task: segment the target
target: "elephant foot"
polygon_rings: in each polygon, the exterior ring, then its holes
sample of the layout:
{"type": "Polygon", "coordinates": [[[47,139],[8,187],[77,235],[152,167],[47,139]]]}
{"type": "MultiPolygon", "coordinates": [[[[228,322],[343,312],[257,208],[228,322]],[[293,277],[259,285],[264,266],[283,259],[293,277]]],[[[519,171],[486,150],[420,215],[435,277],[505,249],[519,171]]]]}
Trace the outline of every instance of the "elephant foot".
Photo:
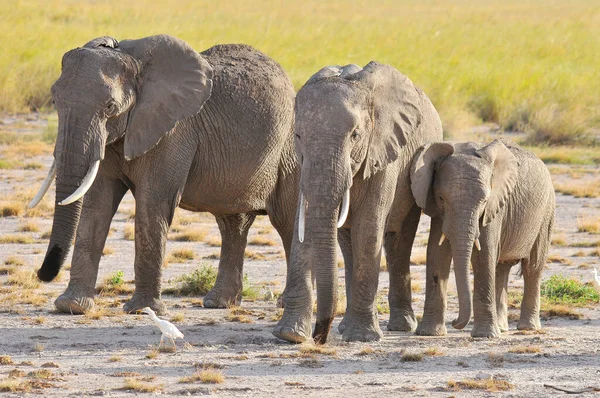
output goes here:
{"type": "Polygon", "coordinates": [[[508,332],[509,330],[508,320],[506,319],[507,320],[499,321],[498,325],[501,332],[508,332]]]}
{"type": "Polygon", "coordinates": [[[541,329],[541,324],[538,316],[537,320],[536,318],[532,319],[520,319],[517,325],[517,329],[520,330],[536,330],[541,329]]]}
{"type": "Polygon", "coordinates": [[[350,321],[348,313],[346,313],[338,326],[338,332],[341,334],[343,334],[347,327],[350,321]]]}
{"type": "Polygon", "coordinates": [[[481,325],[475,324],[471,332],[471,336],[477,338],[496,338],[500,337],[501,331],[497,324],[481,325]]]}
{"type": "Polygon", "coordinates": [[[447,334],[447,329],[444,323],[436,323],[424,321],[420,322],[416,329],[416,335],[425,336],[443,336],[447,334]]]}
{"type": "Polygon", "coordinates": [[[302,343],[311,339],[312,325],[312,320],[311,316],[307,317],[303,317],[299,319],[288,315],[288,317],[285,312],[282,318],[278,323],[272,332],[275,337],[293,343],[302,343]]]}
{"type": "Polygon", "coordinates": [[[395,312],[390,313],[390,318],[387,325],[387,331],[401,331],[410,332],[415,331],[417,327],[417,323],[416,318],[412,312],[400,314],[395,312]]]}
{"type": "Polygon", "coordinates": [[[349,321],[342,335],[342,339],[347,342],[367,342],[378,341],[384,336],[377,322],[373,322],[370,324],[366,324],[360,323],[353,321],[349,321]]]}
{"type": "Polygon", "coordinates": [[[59,312],[70,314],[82,314],[90,310],[94,307],[94,300],[93,296],[86,296],[79,294],[77,294],[70,289],[67,289],[64,293],[57,298],[54,303],[56,308],[59,312]]]}
{"type": "Polygon", "coordinates": [[[225,289],[214,286],[206,295],[203,300],[203,306],[206,308],[227,308],[233,305],[238,306],[241,304],[242,298],[242,290],[237,288],[229,289],[225,289]]]}
{"type": "Polygon", "coordinates": [[[167,313],[167,308],[165,304],[160,300],[154,297],[139,295],[141,294],[134,293],[133,297],[125,303],[123,308],[126,313],[133,313],[143,308],[148,307],[155,311],[158,315],[163,315],[167,313]]]}

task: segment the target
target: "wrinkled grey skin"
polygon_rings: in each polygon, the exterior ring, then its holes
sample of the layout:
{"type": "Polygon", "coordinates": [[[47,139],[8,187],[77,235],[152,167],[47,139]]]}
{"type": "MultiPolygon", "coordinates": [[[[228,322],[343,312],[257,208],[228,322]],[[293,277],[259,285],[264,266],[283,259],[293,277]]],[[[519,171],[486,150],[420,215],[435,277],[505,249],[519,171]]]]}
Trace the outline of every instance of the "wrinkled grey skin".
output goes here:
{"type": "Polygon", "coordinates": [[[99,261],[112,218],[124,194],[131,189],[136,201],[135,232],[135,294],[123,307],[128,313],[147,306],[160,313],[166,312],[161,298],[161,272],[168,230],[177,206],[193,211],[210,212],[216,216],[223,240],[217,283],[203,300],[206,307],[221,307],[241,301],[243,256],[248,230],[257,214],[267,214],[282,238],[287,254],[292,238],[299,171],[293,149],[293,113],[294,91],[290,79],[280,66],[260,52],[246,45],[218,45],[199,54],[181,40],[164,35],[120,42],[108,37],[101,37],[65,54],[62,63],[62,74],[51,89],[60,121],[55,153],[57,165],[56,211],[48,251],[38,275],[44,281],[53,280],[64,261],[77,230],[74,253],[68,288],[55,302],[57,310],[68,313],[81,313],[92,308],[99,261]],[[66,207],[57,204],[78,187],[91,163],[102,159],[97,177],[85,197],[66,207]]]}
{"type": "Polygon", "coordinates": [[[409,180],[410,162],[419,146],[442,139],[442,126],[437,112],[425,94],[414,86],[408,78],[390,66],[372,62],[362,68],[355,65],[324,68],[311,78],[297,94],[295,128],[297,153],[302,165],[300,188],[307,202],[304,242],[299,242],[298,229],[300,206],[297,212],[288,277],[288,286],[284,314],[273,332],[276,337],[293,342],[302,342],[311,338],[313,297],[310,272],[316,278],[318,307],[316,326],[312,337],[318,343],[326,342],[336,308],[337,294],[336,237],[343,251],[346,275],[347,311],[340,328],[345,341],[371,341],[380,339],[382,335],[377,319],[375,303],[382,249],[385,245],[390,277],[389,299],[391,311],[388,329],[412,331],[417,325],[411,305],[409,264],[410,254],[420,215],[410,190],[409,180]],[[340,203],[344,192],[350,189],[350,211],[346,222],[340,229],[336,228],[340,203]]]}
{"type": "Polygon", "coordinates": [[[453,259],[460,307],[458,317],[453,323],[454,328],[464,328],[471,318],[471,302],[468,265],[472,264],[474,276],[474,294],[473,305],[474,323],[471,335],[475,337],[498,337],[501,331],[508,331],[507,306],[507,284],[511,266],[521,262],[524,285],[524,293],[518,330],[539,329],[540,282],[550,244],[555,211],[555,196],[549,172],[541,160],[531,153],[520,148],[512,141],[501,139],[486,145],[472,142],[452,144],[445,142],[435,143],[420,149],[413,161],[411,176],[413,194],[417,203],[432,219],[427,255],[426,299],[423,318],[417,329],[417,335],[445,335],[444,315],[446,308],[446,290],[450,264],[453,259]],[[439,246],[442,233],[447,239],[439,246]],[[480,243],[480,250],[475,246],[478,238],[480,243]]]}

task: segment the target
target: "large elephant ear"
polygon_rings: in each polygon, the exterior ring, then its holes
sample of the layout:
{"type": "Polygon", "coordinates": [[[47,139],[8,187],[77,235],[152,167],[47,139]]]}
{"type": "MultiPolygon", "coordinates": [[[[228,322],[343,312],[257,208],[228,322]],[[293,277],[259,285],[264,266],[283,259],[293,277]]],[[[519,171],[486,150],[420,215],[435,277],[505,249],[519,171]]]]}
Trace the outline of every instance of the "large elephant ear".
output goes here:
{"type": "Polygon", "coordinates": [[[502,141],[496,139],[491,143],[475,152],[476,155],[492,164],[491,192],[483,214],[483,226],[488,225],[498,213],[503,206],[505,205],[510,194],[515,187],[518,175],[518,162],[515,156],[505,145],[502,141]]]}
{"type": "Polygon", "coordinates": [[[124,150],[126,159],[130,160],[145,153],[158,143],[178,122],[198,113],[211,94],[212,86],[212,68],[202,56],[183,41],[167,35],[158,35],[136,40],[124,40],[119,43],[119,48],[139,61],[139,71],[136,103],[131,111],[125,136],[124,150]]]}
{"type": "Polygon", "coordinates": [[[436,165],[439,160],[454,153],[454,147],[451,143],[445,142],[437,142],[425,145],[418,149],[412,160],[410,177],[411,181],[411,189],[416,202],[419,207],[423,209],[426,214],[433,216],[437,214],[437,208],[433,194],[433,178],[436,165]]]}
{"type": "Polygon", "coordinates": [[[364,171],[365,179],[382,169],[398,158],[401,146],[405,146],[409,139],[416,131],[421,122],[422,117],[421,110],[421,95],[410,79],[391,66],[372,61],[354,75],[372,87],[372,97],[374,130],[371,135],[364,171]]]}

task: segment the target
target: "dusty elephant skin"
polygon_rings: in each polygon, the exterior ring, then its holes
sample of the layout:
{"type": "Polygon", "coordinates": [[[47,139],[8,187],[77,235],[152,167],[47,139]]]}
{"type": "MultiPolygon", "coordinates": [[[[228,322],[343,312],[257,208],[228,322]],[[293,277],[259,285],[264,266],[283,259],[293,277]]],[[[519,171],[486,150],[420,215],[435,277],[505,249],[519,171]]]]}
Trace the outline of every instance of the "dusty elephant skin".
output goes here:
{"type": "Polygon", "coordinates": [[[444,320],[446,305],[446,288],[451,263],[453,259],[460,307],[458,318],[453,321],[453,327],[461,329],[467,325],[471,316],[471,299],[469,281],[469,264],[472,264],[474,275],[474,292],[473,305],[474,323],[471,335],[475,337],[498,337],[501,331],[508,331],[507,288],[510,268],[520,262],[524,279],[524,293],[518,330],[540,329],[540,283],[550,244],[555,212],[555,196],[550,175],[545,165],[539,158],[508,140],[500,139],[487,145],[469,142],[453,144],[444,142],[427,145],[415,156],[411,173],[412,189],[416,201],[432,219],[427,255],[426,298],[423,319],[416,332],[421,335],[446,335],[444,320]]]}
{"type": "Polygon", "coordinates": [[[99,263],[111,221],[125,193],[131,189],[136,201],[135,232],[135,294],[123,307],[129,312],[148,306],[160,313],[166,310],[161,301],[161,272],[168,229],[177,205],[188,210],[210,212],[216,216],[223,241],[217,283],[204,302],[207,307],[223,307],[241,300],[243,255],[249,229],[257,214],[268,214],[282,239],[287,253],[292,239],[299,170],[294,154],[292,133],[294,92],[290,79],[280,66],[260,52],[246,45],[219,45],[199,53],[180,40],[164,35],[119,42],[111,37],[101,37],[65,54],[62,61],[62,74],[51,89],[59,117],[59,131],[54,153],[56,174],[56,208],[48,251],[38,275],[44,281],[53,280],[64,262],[77,230],[69,287],[55,302],[57,310],[68,313],[81,313],[92,308],[99,263]]]}
{"type": "Polygon", "coordinates": [[[406,77],[391,66],[372,62],[362,68],[355,65],[325,67],[315,74],[297,94],[295,128],[297,153],[302,165],[299,201],[288,275],[286,303],[283,316],[273,332],[276,337],[293,342],[301,342],[310,339],[312,323],[312,294],[311,271],[317,286],[317,318],[313,338],[318,343],[326,342],[335,313],[337,298],[337,267],[335,259],[336,237],[339,242],[344,258],[346,277],[347,311],[339,329],[346,341],[377,341],[383,336],[377,321],[375,304],[382,248],[385,244],[390,277],[390,320],[387,329],[411,331],[417,326],[412,308],[409,267],[410,253],[421,213],[411,194],[409,181],[410,161],[419,146],[442,139],[442,126],[437,112],[425,94],[406,77]]]}

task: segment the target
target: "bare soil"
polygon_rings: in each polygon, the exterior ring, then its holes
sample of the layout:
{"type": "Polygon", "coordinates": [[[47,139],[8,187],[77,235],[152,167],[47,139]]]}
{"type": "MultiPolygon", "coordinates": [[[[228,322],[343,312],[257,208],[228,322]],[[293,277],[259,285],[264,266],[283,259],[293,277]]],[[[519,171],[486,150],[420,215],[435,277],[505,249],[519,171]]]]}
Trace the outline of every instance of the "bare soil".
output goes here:
{"type": "MultiPolygon", "coordinates": [[[[153,354],[161,334],[146,316],[122,314],[121,308],[128,295],[100,295],[96,305],[106,313],[98,319],[55,313],[52,301],[66,288],[69,273],[63,270],[58,281],[42,285],[34,291],[47,296],[47,301],[39,305],[24,304],[20,298],[24,292],[7,284],[8,275],[0,275],[0,356],[10,356],[12,364],[4,364],[0,357],[0,387],[9,379],[9,372],[17,369],[25,373],[14,380],[36,380],[31,372],[46,368],[52,372],[31,385],[29,392],[5,392],[6,396],[129,396],[133,394],[252,396],[371,396],[403,393],[413,396],[491,396],[485,389],[470,390],[465,387],[450,387],[448,382],[469,379],[507,381],[513,388],[493,395],[539,397],[564,393],[543,386],[549,384],[572,390],[600,386],[600,309],[598,305],[574,309],[582,314],[582,319],[551,318],[542,320],[543,332],[524,334],[515,330],[518,308],[510,308],[511,330],[498,339],[471,339],[469,327],[462,331],[454,330],[449,323],[446,337],[419,337],[411,333],[385,332],[388,315],[384,313],[379,317],[384,339],[375,343],[343,343],[336,330],[341,317],[336,318],[328,354],[302,352],[302,347],[277,340],[271,333],[281,312],[271,294],[282,292],[285,281],[285,262],[279,238],[266,217],[259,217],[252,228],[250,239],[260,234],[277,242],[274,246],[248,245],[250,257],[260,252],[265,259],[247,258],[244,271],[253,287],[259,290],[259,300],[241,303],[249,323],[228,320],[229,309],[212,310],[201,307],[201,298],[165,296],[171,316],[185,337],[177,342],[177,351],[153,354]],[[220,384],[180,381],[207,364],[221,368],[225,380],[220,384]],[[156,392],[145,393],[125,388],[125,379],[134,379],[158,388],[156,392]],[[531,347],[531,353],[510,352],[523,346],[531,347]],[[410,361],[408,354],[423,354],[420,360],[410,361]],[[436,355],[424,354],[430,348],[436,355]]],[[[566,246],[553,246],[551,254],[556,260],[548,264],[545,277],[558,273],[591,282],[591,267],[598,264],[596,247],[583,248],[569,246],[577,243],[599,241],[600,235],[577,232],[578,219],[600,217],[600,198],[576,198],[559,194],[555,235],[565,238],[566,246]]],[[[205,242],[220,235],[211,215],[200,215],[178,210],[177,219],[193,219],[192,224],[181,227],[207,232],[204,242],[168,242],[167,251],[184,248],[194,250],[196,259],[164,267],[163,280],[166,288],[179,276],[191,272],[202,262],[217,267],[218,261],[211,258],[220,249],[205,242]]],[[[122,237],[135,201],[128,194],[114,220],[107,245],[113,252],[101,258],[99,284],[117,271],[123,271],[125,282],[133,279],[134,243],[122,237]]],[[[48,241],[40,236],[51,228],[51,217],[33,217],[41,231],[22,233],[33,237],[34,244],[0,244],[0,266],[10,257],[18,257],[26,263],[21,268],[35,270],[41,264],[48,241]]],[[[4,198],[25,189],[37,189],[51,162],[51,155],[31,159],[45,166],[37,170],[0,170],[0,195],[4,198]]],[[[416,264],[412,266],[415,313],[421,315],[423,306],[425,266],[416,264]]],[[[424,256],[429,219],[423,216],[413,252],[416,263],[424,256]]],[[[27,217],[0,217],[0,235],[14,235],[27,217]]],[[[573,178],[570,167],[553,167],[554,180],[564,182],[573,178]]],[[[457,314],[457,300],[452,280],[449,301],[448,322],[457,314]]],[[[578,167],[579,178],[600,179],[599,169],[578,167]]],[[[388,284],[387,272],[380,273],[380,303],[385,304],[388,284]]],[[[514,267],[510,283],[512,289],[522,289],[522,281],[514,267]]],[[[344,274],[340,267],[339,281],[342,292],[344,274]]]]}

